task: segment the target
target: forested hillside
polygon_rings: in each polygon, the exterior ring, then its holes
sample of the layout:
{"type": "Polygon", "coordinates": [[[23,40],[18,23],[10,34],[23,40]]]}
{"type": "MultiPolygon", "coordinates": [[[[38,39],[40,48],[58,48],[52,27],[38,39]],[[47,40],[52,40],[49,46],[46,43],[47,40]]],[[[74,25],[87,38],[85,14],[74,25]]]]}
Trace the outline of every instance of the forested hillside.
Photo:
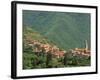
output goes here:
{"type": "Polygon", "coordinates": [[[28,27],[24,27],[23,32],[23,69],[33,69],[40,68],[38,69],[43,68],[53,68],[68,67],[86,66],[90,66],[90,56],[84,56],[86,55],[72,53],[72,51],[68,50],[70,51],[65,50],[62,48],[60,48],[47,38],[46,38],[36,31],[28,27]]]}
{"type": "Polygon", "coordinates": [[[46,37],[44,38],[49,38],[47,39],[53,42],[53,43],[61,48],[69,50],[67,49],[77,48],[75,47],[83,48],[85,47],[84,42],[84,40],[87,40],[89,45],[89,49],[90,47],[90,14],[86,13],[71,13],[65,12],[67,13],[63,12],[55,12],[39,11],[31,11],[23,10],[23,29],[25,26],[30,27],[34,30],[41,34],[42,35],[46,37]]]}

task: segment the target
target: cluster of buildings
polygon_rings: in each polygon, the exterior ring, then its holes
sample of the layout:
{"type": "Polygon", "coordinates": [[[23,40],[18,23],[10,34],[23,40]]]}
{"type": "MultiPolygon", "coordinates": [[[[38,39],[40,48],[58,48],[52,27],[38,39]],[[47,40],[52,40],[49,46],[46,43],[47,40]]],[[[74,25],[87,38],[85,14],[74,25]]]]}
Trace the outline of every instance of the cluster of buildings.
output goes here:
{"type": "Polygon", "coordinates": [[[85,44],[85,48],[76,48],[72,50],[71,49],[72,53],[82,55],[86,56],[90,56],[90,52],[91,53],[89,49],[88,48],[88,44],[86,39],[85,44]]]}
{"type": "Polygon", "coordinates": [[[51,45],[48,43],[42,44],[44,43],[42,43],[37,40],[32,40],[28,45],[32,46],[33,50],[33,52],[40,53],[43,51],[45,53],[50,53],[54,56],[58,58],[61,57],[63,57],[66,52],[67,51],[61,50],[56,46],[55,45],[51,45]]]}
{"type": "MultiPolygon", "coordinates": [[[[32,46],[33,50],[33,52],[39,53],[44,52],[46,55],[48,52],[52,54],[56,57],[59,58],[59,57],[63,57],[66,52],[65,50],[60,50],[57,46],[49,44],[50,43],[44,43],[40,42],[37,40],[29,40],[31,41],[27,41],[29,42],[28,45],[31,46],[32,46]]],[[[90,52],[91,53],[89,49],[88,48],[87,39],[85,42],[85,48],[76,48],[71,50],[71,53],[73,53],[73,55],[77,55],[78,54],[79,55],[90,56],[90,52]]]]}

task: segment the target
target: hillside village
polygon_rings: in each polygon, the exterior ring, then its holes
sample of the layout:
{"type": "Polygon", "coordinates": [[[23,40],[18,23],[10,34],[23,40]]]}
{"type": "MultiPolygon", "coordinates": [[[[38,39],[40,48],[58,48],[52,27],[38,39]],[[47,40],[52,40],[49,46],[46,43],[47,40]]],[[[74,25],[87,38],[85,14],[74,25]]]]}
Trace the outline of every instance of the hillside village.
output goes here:
{"type": "Polygon", "coordinates": [[[88,43],[86,39],[85,42],[85,48],[74,48],[76,49],[72,50],[71,49],[72,53],[82,55],[86,56],[90,56],[91,53],[89,49],[88,48],[88,43]]]}
{"type": "Polygon", "coordinates": [[[62,67],[77,66],[89,66],[91,65],[90,60],[91,54],[89,53],[91,53],[89,48],[88,47],[88,43],[86,39],[85,44],[86,45],[82,48],[75,48],[67,50],[68,49],[64,49],[59,46],[53,42],[49,40],[49,39],[44,36],[43,36],[37,32],[34,31],[34,33],[31,29],[27,29],[24,31],[23,46],[23,60],[24,58],[23,63],[24,63],[23,65],[23,69],[27,69],[40,68],[53,68],[62,67]]]}
{"type": "MultiPolygon", "coordinates": [[[[48,43],[44,43],[40,42],[37,40],[33,40],[27,39],[28,45],[32,47],[33,51],[34,52],[40,54],[38,53],[44,52],[46,54],[50,53],[55,57],[60,58],[58,57],[63,57],[66,52],[67,54],[67,51],[66,50],[62,50],[60,49],[55,45],[51,45],[48,43]]],[[[90,56],[90,50],[88,48],[87,40],[85,45],[87,46],[84,48],[79,48],[71,49],[70,52],[74,55],[72,56],[77,55],[90,56]]]]}

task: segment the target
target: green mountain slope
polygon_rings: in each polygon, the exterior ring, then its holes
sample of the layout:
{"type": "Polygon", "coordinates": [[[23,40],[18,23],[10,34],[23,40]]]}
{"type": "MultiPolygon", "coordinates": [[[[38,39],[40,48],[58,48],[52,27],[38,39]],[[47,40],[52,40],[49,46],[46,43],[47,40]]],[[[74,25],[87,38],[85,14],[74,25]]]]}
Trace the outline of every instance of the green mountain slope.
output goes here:
{"type": "Polygon", "coordinates": [[[42,35],[44,36],[54,43],[58,46],[65,49],[69,49],[72,48],[70,49],[77,47],[84,47],[84,41],[87,40],[88,40],[89,48],[90,46],[90,14],[86,13],[73,13],[55,12],[38,11],[28,11],[24,10],[23,13],[23,27],[27,26],[32,28],[34,30],[38,32],[42,35]]]}
{"type": "Polygon", "coordinates": [[[53,43],[45,37],[40,34],[36,31],[29,27],[24,27],[23,32],[24,32],[23,35],[23,41],[25,45],[26,45],[35,40],[36,41],[40,42],[44,44],[49,43],[51,45],[53,45],[53,43]]]}

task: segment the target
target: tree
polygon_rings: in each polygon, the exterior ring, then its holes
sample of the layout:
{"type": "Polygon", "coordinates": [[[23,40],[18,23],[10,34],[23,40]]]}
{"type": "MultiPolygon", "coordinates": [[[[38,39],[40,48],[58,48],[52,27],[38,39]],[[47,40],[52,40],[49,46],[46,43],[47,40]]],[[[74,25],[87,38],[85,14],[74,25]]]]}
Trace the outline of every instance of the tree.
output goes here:
{"type": "Polygon", "coordinates": [[[51,59],[48,65],[49,67],[56,68],[58,67],[58,60],[56,58],[52,58],[52,61],[51,59]]]}
{"type": "Polygon", "coordinates": [[[32,54],[24,53],[22,54],[24,54],[23,57],[23,69],[31,69],[33,65],[32,66],[31,58],[33,57],[32,54]]]}
{"type": "Polygon", "coordinates": [[[39,61],[39,57],[37,55],[33,54],[30,58],[31,60],[32,68],[36,68],[37,64],[38,66],[39,61]]]}
{"type": "Polygon", "coordinates": [[[64,55],[64,64],[65,66],[69,63],[68,62],[67,59],[68,61],[67,57],[68,59],[68,54],[66,52],[64,55]]]}
{"type": "Polygon", "coordinates": [[[49,64],[52,59],[52,55],[50,51],[48,52],[47,53],[46,65],[47,69],[49,67],[53,67],[49,65],[49,64]]]}

